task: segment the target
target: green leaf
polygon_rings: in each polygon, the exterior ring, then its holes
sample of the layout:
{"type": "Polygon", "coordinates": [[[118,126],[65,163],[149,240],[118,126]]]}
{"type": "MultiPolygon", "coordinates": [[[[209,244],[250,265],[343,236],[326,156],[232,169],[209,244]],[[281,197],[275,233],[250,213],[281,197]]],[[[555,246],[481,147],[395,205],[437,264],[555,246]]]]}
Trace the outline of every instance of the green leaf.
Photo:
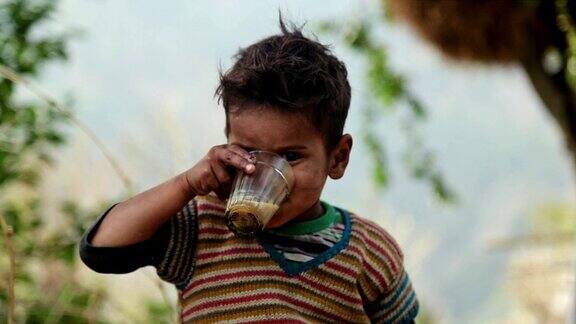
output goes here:
{"type": "Polygon", "coordinates": [[[418,99],[409,92],[406,83],[405,78],[390,67],[386,48],[373,33],[378,29],[374,27],[381,21],[375,22],[366,18],[362,20],[342,21],[328,21],[320,25],[321,31],[326,30],[333,33],[339,33],[343,41],[353,50],[364,58],[366,65],[365,80],[373,100],[378,103],[379,110],[370,106],[364,109],[363,140],[368,149],[370,158],[373,166],[372,175],[375,185],[379,188],[383,188],[389,185],[390,177],[385,147],[375,131],[378,127],[376,123],[384,114],[393,113],[399,113],[399,107],[409,109],[401,112],[403,117],[401,128],[407,143],[407,148],[402,157],[407,170],[414,179],[427,183],[440,201],[448,203],[455,201],[455,196],[446,184],[434,164],[434,156],[425,146],[422,139],[417,132],[418,123],[426,119],[426,109],[418,99]]]}
{"type": "MultiPolygon", "coordinates": [[[[14,87],[12,83],[6,79],[2,79],[0,75],[0,101],[4,102],[8,101],[11,96],[13,92],[14,87]]],[[[0,119],[0,123],[2,120],[4,119],[0,119]]]]}
{"type": "Polygon", "coordinates": [[[21,211],[17,209],[17,207],[12,204],[9,205],[4,208],[6,208],[3,212],[4,215],[9,226],[12,226],[15,235],[21,232],[22,228],[22,218],[21,211]]]}
{"type": "Polygon", "coordinates": [[[24,184],[30,186],[34,186],[38,184],[40,179],[40,177],[39,170],[35,169],[24,169],[19,171],[18,180],[19,180],[24,184]]]}
{"type": "Polygon", "coordinates": [[[420,102],[411,96],[408,96],[407,100],[408,104],[412,111],[414,115],[417,119],[422,120],[426,118],[426,112],[424,108],[420,102]]]}
{"type": "Polygon", "coordinates": [[[439,174],[435,174],[431,177],[431,181],[433,185],[435,196],[441,201],[448,204],[453,204],[457,202],[457,198],[454,192],[448,188],[443,179],[439,174]]]}
{"type": "Polygon", "coordinates": [[[370,128],[364,130],[365,131],[363,139],[367,146],[369,154],[372,159],[373,163],[373,181],[377,188],[382,189],[386,188],[389,182],[388,170],[387,169],[387,159],[385,153],[384,144],[381,142],[370,128]]]}
{"type": "Polygon", "coordinates": [[[73,265],[74,263],[77,252],[76,249],[76,242],[69,242],[60,248],[59,255],[59,259],[63,261],[67,264],[69,265],[73,265]]]}
{"type": "Polygon", "coordinates": [[[375,163],[374,168],[373,178],[377,187],[382,188],[386,187],[388,185],[389,179],[386,171],[382,164],[378,163],[375,163]]]}
{"type": "Polygon", "coordinates": [[[52,144],[59,145],[64,143],[65,142],[65,138],[63,134],[55,130],[49,130],[41,135],[46,141],[52,144]]]}
{"type": "Polygon", "coordinates": [[[171,316],[171,310],[170,306],[160,302],[151,301],[147,301],[146,305],[146,309],[148,314],[149,323],[172,323],[171,316]]]}

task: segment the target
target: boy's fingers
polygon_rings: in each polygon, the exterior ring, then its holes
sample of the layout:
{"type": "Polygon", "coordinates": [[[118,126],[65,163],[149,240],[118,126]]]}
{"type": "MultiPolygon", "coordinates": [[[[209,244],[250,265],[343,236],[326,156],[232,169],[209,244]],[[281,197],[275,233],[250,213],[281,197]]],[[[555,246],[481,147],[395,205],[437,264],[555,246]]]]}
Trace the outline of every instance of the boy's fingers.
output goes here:
{"type": "Polygon", "coordinates": [[[221,187],[222,186],[223,186],[231,181],[231,177],[227,170],[225,168],[221,163],[213,163],[215,164],[211,164],[211,168],[214,175],[217,179],[221,187]]]}
{"type": "Polygon", "coordinates": [[[226,148],[233,151],[242,157],[247,160],[250,160],[251,156],[246,150],[241,147],[237,145],[227,145],[227,147],[226,148]]]}
{"type": "Polygon", "coordinates": [[[210,165],[213,177],[217,180],[218,186],[213,190],[221,200],[225,200],[227,197],[226,193],[226,189],[229,185],[228,184],[230,177],[224,168],[220,163],[214,163],[210,165]]]}
{"type": "MultiPolygon", "coordinates": [[[[229,145],[228,148],[234,151],[243,157],[247,160],[249,164],[256,165],[257,161],[254,155],[251,154],[243,148],[236,145],[229,145]]],[[[246,172],[250,173],[256,168],[251,168],[251,170],[243,170],[246,172]]]]}
{"type": "Polygon", "coordinates": [[[230,149],[223,149],[218,151],[218,158],[223,164],[233,166],[243,171],[248,172],[252,172],[255,168],[251,161],[245,158],[240,154],[230,149]]]}

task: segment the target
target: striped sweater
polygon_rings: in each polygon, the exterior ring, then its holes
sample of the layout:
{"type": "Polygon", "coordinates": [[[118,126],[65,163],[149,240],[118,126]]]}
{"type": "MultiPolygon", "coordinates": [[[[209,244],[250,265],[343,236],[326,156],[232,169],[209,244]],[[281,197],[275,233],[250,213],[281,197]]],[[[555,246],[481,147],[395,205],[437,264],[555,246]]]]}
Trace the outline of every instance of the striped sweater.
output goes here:
{"type": "Polygon", "coordinates": [[[399,323],[411,323],[419,308],[416,297],[404,268],[402,252],[391,236],[377,225],[344,210],[337,210],[343,215],[344,231],[341,239],[328,250],[309,261],[299,263],[289,262],[275,248],[260,237],[249,239],[236,237],[226,226],[224,217],[225,205],[215,198],[208,196],[194,198],[171,222],[171,237],[164,257],[156,268],[161,278],[176,285],[182,307],[181,312],[182,321],[186,323],[217,322],[277,322],[306,323],[310,322],[399,323]]]}

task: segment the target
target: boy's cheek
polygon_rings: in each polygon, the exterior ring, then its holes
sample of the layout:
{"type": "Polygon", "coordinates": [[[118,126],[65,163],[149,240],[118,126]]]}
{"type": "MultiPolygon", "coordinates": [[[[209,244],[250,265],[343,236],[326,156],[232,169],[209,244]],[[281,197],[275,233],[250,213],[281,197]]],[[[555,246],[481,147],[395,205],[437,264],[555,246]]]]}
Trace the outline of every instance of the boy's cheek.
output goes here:
{"type": "Polygon", "coordinates": [[[314,196],[322,191],[325,184],[325,179],[319,178],[313,178],[306,182],[302,181],[298,182],[297,186],[293,187],[293,196],[314,196]]]}
{"type": "Polygon", "coordinates": [[[305,191],[322,190],[326,180],[328,174],[324,170],[319,168],[309,169],[308,170],[295,173],[295,179],[293,191],[305,191]]]}

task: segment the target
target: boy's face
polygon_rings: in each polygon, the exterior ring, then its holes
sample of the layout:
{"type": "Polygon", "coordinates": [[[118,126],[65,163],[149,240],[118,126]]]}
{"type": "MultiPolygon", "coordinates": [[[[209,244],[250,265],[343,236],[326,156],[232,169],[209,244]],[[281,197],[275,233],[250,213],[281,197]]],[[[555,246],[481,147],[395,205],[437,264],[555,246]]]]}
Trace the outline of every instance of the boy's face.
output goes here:
{"type": "Polygon", "coordinates": [[[301,115],[285,113],[271,109],[263,109],[244,107],[241,111],[229,112],[229,124],[228,143],[240,146],[247,151],[260,150],[273,152],[285,158],[290,164],[294,173],[294,186],[290,195],[267,225],[267,228],[275,228],[295,219],[303,219],[315,216],[314,210],[319,208],[318,202],[327,177],[337,178],[341,177],[347,164],[352,141],[349,135],[344,136],[337,148],[327,153],[323,139],[322,134],[315,128],[301,115]]]}

